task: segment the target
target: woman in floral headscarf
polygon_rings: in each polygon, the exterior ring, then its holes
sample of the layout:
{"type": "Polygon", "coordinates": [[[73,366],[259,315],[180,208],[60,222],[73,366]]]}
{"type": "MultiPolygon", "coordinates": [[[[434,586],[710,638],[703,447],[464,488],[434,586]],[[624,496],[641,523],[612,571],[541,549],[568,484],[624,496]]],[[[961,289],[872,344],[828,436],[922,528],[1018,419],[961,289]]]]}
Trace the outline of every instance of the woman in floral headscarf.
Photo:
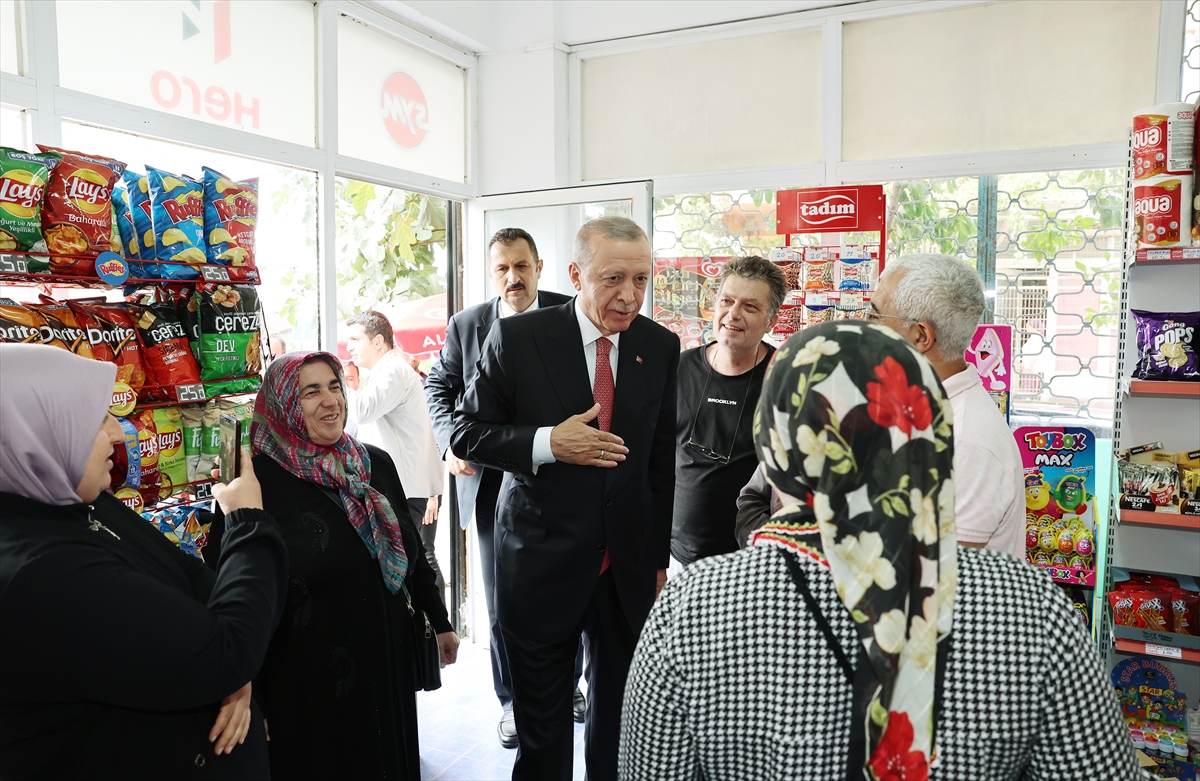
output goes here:
{"type": "Polygon", "coordinates": [[[1044,574],[1004,554],[957,547],[954,536],[951,407],[930,364],[889,329],[851,320],[804,330],[777,352],[766,379],[753,427],[765,474],[785,503],[744,551],[699,562],[665,587],[642,632],[626,690],[619,766],[623,779],[817,779],[865,781],[1140,778],[1137,763],[1095,650],[1062,591],[1044,574]]]}
{"type": "Polygon", "coordinates": [[[256,401],[251,433],[254,469],[262,486],[263,504],[278,521],[290,556],[290,581],[282,618],[253,689],[269,725],[271,774],[282,779],[381,778],[420,779],[415,688],[415,633],[426,628],[419,612],[417,628],[408,603],[424,612],[437,636],[443,664],[453,663],[458,645],[407,506],[404,491],[389,455],[344,433],[346,412],[341,365],[332,354],[320,352],[292,352],[271,362],[256,401]]]}

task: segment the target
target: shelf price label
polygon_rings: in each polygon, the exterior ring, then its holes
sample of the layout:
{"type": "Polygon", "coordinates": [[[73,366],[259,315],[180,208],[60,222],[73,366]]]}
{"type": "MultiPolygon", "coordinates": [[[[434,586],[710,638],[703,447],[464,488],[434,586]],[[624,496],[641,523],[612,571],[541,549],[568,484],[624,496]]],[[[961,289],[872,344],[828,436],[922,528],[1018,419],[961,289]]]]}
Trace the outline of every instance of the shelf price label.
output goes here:
{"type": "Polygon", "coordinates": [[[1182,659],[1182,649],[1178,647],[1158,645],[1150,643],[1145,643],[1145,653],[1149,655],[1175,659],[1182,659]]]}
{"type": "Polygon", "coordinates": [[[203,402],[207,398],[203,384],[188,384],[176,386],[176,390],[177,400],[181,403],[188,403],[203,402]]]}
{"type": "Polygon", "coordinates": [[[194,494],[198,500],[207,500],[212,499],[212,490],[213,482],[205,482],[194,486],[194,494]]]}
{"type": "Polygon", "coordinates": [[[0,272],[9,273],[25,274],[28,273],[28,267],[27,260],[23,257],[16,255],[4,254],[0,254],[0,272]]]}
{"type": "Polygon", "coordinates": [[[202,278],[208,281],[230,281],[230,276],[227,269],[219,266],[205,265],[200,267],[202,278]]]}

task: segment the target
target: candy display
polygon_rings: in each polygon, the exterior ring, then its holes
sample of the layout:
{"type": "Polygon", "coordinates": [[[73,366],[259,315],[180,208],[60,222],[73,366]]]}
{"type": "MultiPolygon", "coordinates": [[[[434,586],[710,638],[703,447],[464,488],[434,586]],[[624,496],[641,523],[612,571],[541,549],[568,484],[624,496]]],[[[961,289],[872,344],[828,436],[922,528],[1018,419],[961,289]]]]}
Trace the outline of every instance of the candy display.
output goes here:
{"type": "Polygon", "coordinates": [[[1136,329],[1138,358],[1133,374],[1134,378],[1152,380],[1200,380],[1200,374],[1193,340],[1200,323],[1200,312],[1174,312],[1158,313],[1131,309],[1136,329]]]}
{"type": "Polygon", "coordinates": [[[1188,741],[1188,702],[1171,670],[1159,661],[1140,655],[1120,660],[1112,669],[1111,678],[1124,720],[1135,749],[1142,751],[1155,762],[1154,774],[1160,777],[1194,778],[1196,755],[1188,741]]]}
{"type": "Polygon", "coordinates": [[[51,253],[50,270],[58,274],[83,275],[94,273],[92,263],[85,259],[64,256],[93,256],[111,250],[112,216],[111,196],[113,188],[125,169],[125,163],[107,158],[40,145],[41,152],[60,160],[51,173],[45,192],[41,219],[47,250],[51,253]]]}
{"type": "MultiPolygon", "coordinates": [[[[42,232],[41,217],[44,193],[51,172],[59,162],[56,157],[30,154],[6,147],[0,147],[0,251],[23,251],[46,252],[46,246],[42,232]]],[[[41,259],[38,266],[31,271],[45,271],[49,266],[41,259]]]]}

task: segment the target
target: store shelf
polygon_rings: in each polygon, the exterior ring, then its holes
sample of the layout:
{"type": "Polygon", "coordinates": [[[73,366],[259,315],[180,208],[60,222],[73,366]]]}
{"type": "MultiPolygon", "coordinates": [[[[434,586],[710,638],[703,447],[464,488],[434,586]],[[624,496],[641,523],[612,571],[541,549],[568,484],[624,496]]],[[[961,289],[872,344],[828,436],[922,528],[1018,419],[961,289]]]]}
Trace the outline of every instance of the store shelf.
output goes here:
{"type": "Polygon", "coordinates": [[[1157,381],[1132,379],[1129,384],[1129,394],[1137,396],[1150,396],[1200,398],[1200,382],[1174,381],[1157,381]]]}
{"type": "MultiPolygon", "coordinates": [[[[0,252],[0,285],[40,285],[91,288],[108,290],[114,287],[101,280],[96,274],[78,275],[43,273],[32,273],[28,271],[29,260],[35,258],[47,263],[50,256],[32,253],[0,252]]],[[[261,284],[257,268],[227,266],[219,264],[193,264],[171,261],[144,261],[122,258],[133,270],[135,264],[185,266],[198,272],[199,276],[188,279],[143,278],[130,276],[122,286],[140,286],[156,284],[184,284],[195,285],[210,282],[233,282],[239,284],[261,284]]],[[[55,256],[94,262],[96,258],[87,256],[55,256]]]]}
{"type": "Polygon", "coordinates": [[[1140,263],[1195,261],[1200,260],[1200,247],[1176,247],[1174,248],[1152,249],[1138,249],[1135,255],[1135,262],[1140,263]]]}
{"type": "Polygon", "coordinates": [[[1114,642],[1115,650],[1121,653],[1143,655],[1186,662],[1194,664],[1200,664],[1200,650],[1182,648],[1175,646],[1155,644],[1141,641],[1115,637],[1114,642]]]}
{"type": "Polygon", "coordinates": [[[1200,531],[1200,516],[1196,516],[1168,513],[1122,509],[1120,513],[1120,520],[1122,524],[1133,524],[1165,527],[1179,529],[1186,529],[1200,531]]]}

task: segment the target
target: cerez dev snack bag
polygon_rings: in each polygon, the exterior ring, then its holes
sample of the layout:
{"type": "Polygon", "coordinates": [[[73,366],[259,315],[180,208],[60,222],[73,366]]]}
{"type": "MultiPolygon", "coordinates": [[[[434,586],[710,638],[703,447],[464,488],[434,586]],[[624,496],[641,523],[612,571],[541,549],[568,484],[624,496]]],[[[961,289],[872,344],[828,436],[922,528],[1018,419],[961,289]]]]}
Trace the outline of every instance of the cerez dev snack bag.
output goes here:
{"type": "Polygon", "coordinates": [[[170,261],[160,264],[160,276],[166,279],[193,279],[199,276],[197,269],[179,263],[198,265],[206,263],[204,239],[203,204],[203,189],[199,182],[187,176],[175,176],[147,165],[147,175],[155,235],[155,257],[160,261],[170,261]]]}
{"type": "MultiPolygon", "coordinates": [[[[57,157],[30,155],[15,149],[0,146],[0,251],[46,252],[46,245],[42,233],[41,218],[44,193],[51,172],[58,164],[57,157]]],[[[45,272],[49,266],[45,261],[30,259],[30,272],[45,272]]]]}
{"type": "Polygon", "coordinates": [[[260,384],[261,360],[260,323],[257,289],[250,285],[227,285],[205,284],[200,289],[200,332],[201,380],[205,382],[207,394],[255,392],[260,384]],[[246,378],[208,385],[210,380],[225,380],[229,378],[246,378]]]}
{"type": "Polygon", "coordinates": [[[94,266],[91,260],[63,256],[93,256],[111,249],[112,219],[111,193],[113,187],[125,169],[125,163],[110,159],[39,145],[40,150],[61,159],[53,170],[46,189],[42,214],[42,223],[47,249],[51,253],[50,270],[55,273],[74,275],[94,275],[94,266]]]}
{"type": "Polygon", "coordinates": [[[255,265],[255,232],[258,210],[258,178],[235,183],[212,169],[205,167],[203,179],[204,199],[204,233],[207,240],[207,256],[209,262],[252,270],[255,265]]]}

